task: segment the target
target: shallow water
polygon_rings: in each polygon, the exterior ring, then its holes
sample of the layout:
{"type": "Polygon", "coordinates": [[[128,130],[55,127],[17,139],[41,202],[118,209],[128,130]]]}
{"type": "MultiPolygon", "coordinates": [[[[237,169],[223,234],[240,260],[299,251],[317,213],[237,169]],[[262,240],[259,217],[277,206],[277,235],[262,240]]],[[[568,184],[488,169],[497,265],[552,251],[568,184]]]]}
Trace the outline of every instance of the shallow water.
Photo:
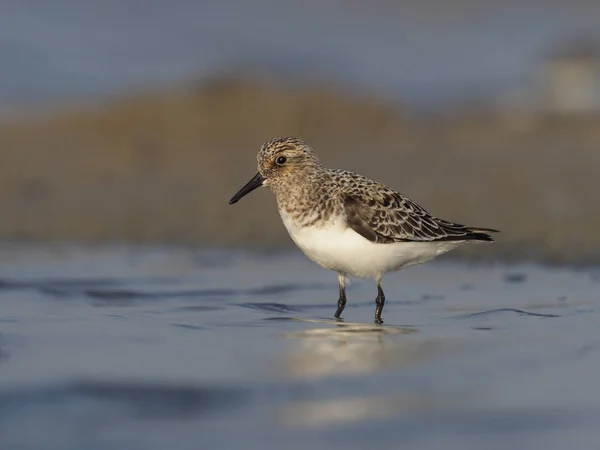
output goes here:
{"type": "Polygon", "coordinates": [[[39,247],[7,246],[0,248],[0,434],[5,448],[88,449],[113,448],[143,449],[182,448],[272,449],[397,448],[399,444],[424,449],[506,448],[535,449],[593,448],[600,438],[600,396],[597,387],[600,370],[599,270],[546,269],[538,266],[472,265],[445,260],[410,269],[384,279],[387,298],[383,327],[373,326],[375,287],[370,280],[356,280],[348,289],[349,300],[342,325],[331,321],[337,297],[336,275],[316,267],[296,251],[280,254],[183,250],[170,248],[80,247],[39,247]]]}

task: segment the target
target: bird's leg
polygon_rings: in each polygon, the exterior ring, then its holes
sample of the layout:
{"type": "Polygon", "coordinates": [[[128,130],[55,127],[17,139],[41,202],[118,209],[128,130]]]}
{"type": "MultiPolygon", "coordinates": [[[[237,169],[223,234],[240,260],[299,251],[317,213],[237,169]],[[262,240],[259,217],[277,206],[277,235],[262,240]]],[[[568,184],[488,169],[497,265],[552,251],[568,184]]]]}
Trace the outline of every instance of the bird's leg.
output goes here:
{"type": "Polygon", "coordinates": [[[382,320],[381,316],[385,301],[385,296],[380,284],[380,280],[377,280],[378,296],[377,294],[376,302],[375,323],[379,324],[383,324],[383,320],[382,320]]]}
{"type": "Polygon", "coordinates": [[[341,314],[344,309],[346,303],[345,280],[345,276],[340,273],[338,277],[339,285],[339,294],[338,307],[335,313],[334,317],[339,320],[341,314]]]}

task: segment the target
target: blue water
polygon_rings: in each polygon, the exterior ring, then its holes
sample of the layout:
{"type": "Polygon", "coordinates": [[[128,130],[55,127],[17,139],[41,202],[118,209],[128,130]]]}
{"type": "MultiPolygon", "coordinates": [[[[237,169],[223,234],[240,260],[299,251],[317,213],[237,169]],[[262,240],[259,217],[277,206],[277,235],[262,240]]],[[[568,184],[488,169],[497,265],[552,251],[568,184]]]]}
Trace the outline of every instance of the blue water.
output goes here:
{"type": "Polygon", "coordinates": [[[383,328],[372,325],[376,290],[369,280],[356,280],[349,288],[344,325],[331,321],[337,298],[336,275],[314,265],[297,252],[255,253],[156,248],[3,245],[0,249],[0,433],[3,449],[135,449],[190,448],[265,449],[398,448],[399,444],[421,449],[539,449],[594,448],[600,437],[600,396],[597,385],[600,362],[599,270],[457,263],[447,259],[403,271],[383,280],[387,298],[383,328]]]}
{"type": "Polygon", "coordinates": [[[122,93],[130,89],[166,84],[184,79],[203,80],[223,71],[250,72],[296,80],[339,83],[348,87],[425,107],[438,106],[451,101],[503,95],[535,75],[542,54],[562,39],[589,35],[599,37],[600,8],[594,5],[542,6],[520,2],[509,2],[502,6],[491,2],[444,9],[421,2],[405,2],[403,6],[383,1],[367,4],[337,0],[300,2],[226,0],[82,1],[74,0],[37,1],[5,0],[0,8],[0,59],[3,63],[0,79],[0,107],[122,93]]]}

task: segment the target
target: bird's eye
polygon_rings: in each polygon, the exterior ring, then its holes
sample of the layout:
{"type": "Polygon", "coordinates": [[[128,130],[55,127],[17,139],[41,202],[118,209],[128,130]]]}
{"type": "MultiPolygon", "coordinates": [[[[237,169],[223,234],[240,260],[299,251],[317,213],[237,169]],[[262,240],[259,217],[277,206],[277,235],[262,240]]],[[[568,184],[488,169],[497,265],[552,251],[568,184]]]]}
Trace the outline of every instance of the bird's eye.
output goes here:
{"type": "Polygon", "coordinates": [[[282,165],[286,163],[287,159],[285,156],[280,156],[276,159],[276,163],[279,165],[282,165]]]}

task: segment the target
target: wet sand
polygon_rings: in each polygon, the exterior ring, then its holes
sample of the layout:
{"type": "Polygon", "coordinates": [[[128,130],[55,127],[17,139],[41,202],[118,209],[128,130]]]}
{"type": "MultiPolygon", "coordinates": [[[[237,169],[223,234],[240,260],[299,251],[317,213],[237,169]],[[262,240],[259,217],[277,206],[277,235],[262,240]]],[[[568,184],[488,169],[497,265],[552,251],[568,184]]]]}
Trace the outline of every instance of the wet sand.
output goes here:
{"type": "Polygon", "coordinates": [[[598,328],[599,269],[549,268],[531,264],[467,264],[444,260],[400,272],[383,279],[387,297],[382,328],[372,325],[375,291],[372,281],[356,279],[349,289],[344,324],[332,322],[337,294],[335,274],[322,270],[296,252],[268,253],[186,250],[164,247],[3,246],[0,251],[0,434],[7,448],[176,448],[280,449],[397,448],[398,443],[424,449],[514,448],[535,449],[593,448],[599,438],[600,396],[596,387],[600,363],[598,328]]]}

